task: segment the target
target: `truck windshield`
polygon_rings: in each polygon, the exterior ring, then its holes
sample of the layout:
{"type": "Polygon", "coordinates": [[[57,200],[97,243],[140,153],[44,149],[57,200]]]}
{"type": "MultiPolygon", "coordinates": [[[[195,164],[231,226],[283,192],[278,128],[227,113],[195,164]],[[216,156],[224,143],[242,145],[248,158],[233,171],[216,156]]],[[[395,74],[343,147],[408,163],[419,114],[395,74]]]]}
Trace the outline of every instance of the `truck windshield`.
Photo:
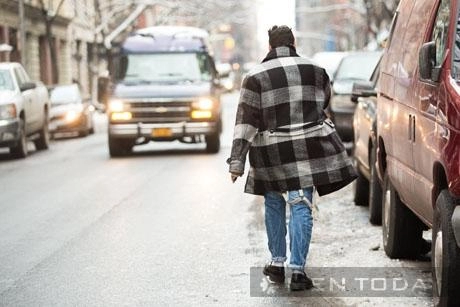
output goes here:
{"type": "Polygon", "coordinates": [[[186,82],[209,81],[211,77],[210,63],[206,54],[194,53],[157,53],[153,54],[129,54],[121,59],[126,62],[121,66],[125,66],[124,73],[120,76],[123,83],[152,83],[175,82],[186,82]]]}
{"type": "Polygon", "coordinates": [[[14,86],[13,81],[10,74],[8,70],[0,70],[0,90],[14,90],[14,86]]]}

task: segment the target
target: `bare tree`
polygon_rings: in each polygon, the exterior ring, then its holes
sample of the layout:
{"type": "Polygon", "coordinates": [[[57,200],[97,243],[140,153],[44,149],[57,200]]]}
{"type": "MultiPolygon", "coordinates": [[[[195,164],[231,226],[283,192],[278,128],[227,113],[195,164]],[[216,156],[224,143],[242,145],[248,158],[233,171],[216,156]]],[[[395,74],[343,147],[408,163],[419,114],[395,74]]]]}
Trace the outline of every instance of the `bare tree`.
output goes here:
{"type": "Polygon", "coordinates": [[[42,13],[44,19],[46,32],[46,38],[48,45],[50,54],[52,73],[52,83],[58,83],[59,79],[59,74],[57,56],[57,52],[55,48],[56,45],[53,36],[52,30],[53,24],[65,0],[60,0],[56,7],[53,6],[53,1],[49,0],[47,5],[45,5],[45,0],[39,0],[40,9],[42,13]]]}
{"type": "Polygon", "coordinates": [[[371,33],[375,38],[382,29],[388,28],[390,24],[397,7],[399,3],[399,0],[382,0],[378,1],[372,0],[363,0],[366,8],[366,16],[367,20],[368,32],[371,33]]]}

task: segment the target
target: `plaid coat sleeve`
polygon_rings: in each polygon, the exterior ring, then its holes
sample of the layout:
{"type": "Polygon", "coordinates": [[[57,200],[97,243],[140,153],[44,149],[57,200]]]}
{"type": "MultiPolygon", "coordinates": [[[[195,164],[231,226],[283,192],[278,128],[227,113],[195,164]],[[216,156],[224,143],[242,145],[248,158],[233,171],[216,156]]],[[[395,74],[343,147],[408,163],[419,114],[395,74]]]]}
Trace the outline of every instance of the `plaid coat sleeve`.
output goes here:
{"type": "Polygon", "coordinates": [[[241,90],[239,102],[237,110],[231,153],[231,157],[227,161],[229,165],[229,172],[242,175],[244,172],[244,168],[247,154],[254,139],[257,133],[260,122],[261,94],[261,89],[259,81],[253,76],[249,75],[244,78],[241,90]]]}

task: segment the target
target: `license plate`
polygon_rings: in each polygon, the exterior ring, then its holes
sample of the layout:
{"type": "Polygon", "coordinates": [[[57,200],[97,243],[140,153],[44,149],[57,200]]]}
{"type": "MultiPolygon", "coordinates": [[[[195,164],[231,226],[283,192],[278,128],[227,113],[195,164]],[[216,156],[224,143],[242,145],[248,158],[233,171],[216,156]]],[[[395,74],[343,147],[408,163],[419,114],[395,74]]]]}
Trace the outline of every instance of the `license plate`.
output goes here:
{"type": "Polygon", "coordinates": [[[172,130],[169,128],[154,128],[152,131],[152,136],[155,137],[171,137],[172,135],[172,130]]]}

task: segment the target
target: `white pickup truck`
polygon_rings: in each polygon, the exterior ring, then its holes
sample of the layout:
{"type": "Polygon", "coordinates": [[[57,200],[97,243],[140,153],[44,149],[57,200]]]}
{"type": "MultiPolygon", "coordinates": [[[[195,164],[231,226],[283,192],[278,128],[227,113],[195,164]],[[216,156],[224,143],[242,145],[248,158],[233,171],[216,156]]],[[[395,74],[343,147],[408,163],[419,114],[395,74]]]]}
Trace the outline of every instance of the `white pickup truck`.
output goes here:
{"type": "Polygon", "coordinates": [[[26,157],[28,152],[27,147],[28,140],[33,140],[37,150],[49,149],[49,132],[48,128],[49,118],[49,97],[47,89],[41,82],[32,82],[29,76],[20,63],[0,63],[0,147],[9,147],[10,152],[14,157],[21,158],[26,157]]]}

